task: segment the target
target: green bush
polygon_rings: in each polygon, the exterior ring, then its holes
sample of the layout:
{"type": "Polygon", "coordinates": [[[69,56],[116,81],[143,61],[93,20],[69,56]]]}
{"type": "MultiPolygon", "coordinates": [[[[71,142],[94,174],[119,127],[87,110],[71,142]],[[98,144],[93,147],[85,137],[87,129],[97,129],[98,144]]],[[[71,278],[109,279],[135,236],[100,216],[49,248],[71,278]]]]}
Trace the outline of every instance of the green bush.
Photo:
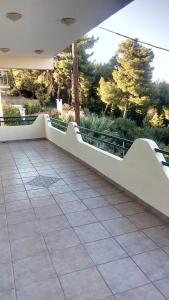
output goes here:
{"type": "Polygon", "coordinates": [[[26,113],[27,115],[31,115],[37,113],[41,111],[41,108],[39,104],[35,104],[31,102],[27,102],[24,106],[25,110],[26,108],[26,113]]]}
{"type": "MultiPolygon", "coordinates": [[[[3,105],[3,113],[4,117],[20,117],[20,113],[18,108],[11,106],[13,105],[9,105],[5,103],[3,105]]],[[[12,125],[19,124],[20,120],[18,118],[18,120],[10,118],[10,119],[5,121],[4,124],[7,125],[12,125]]]]}

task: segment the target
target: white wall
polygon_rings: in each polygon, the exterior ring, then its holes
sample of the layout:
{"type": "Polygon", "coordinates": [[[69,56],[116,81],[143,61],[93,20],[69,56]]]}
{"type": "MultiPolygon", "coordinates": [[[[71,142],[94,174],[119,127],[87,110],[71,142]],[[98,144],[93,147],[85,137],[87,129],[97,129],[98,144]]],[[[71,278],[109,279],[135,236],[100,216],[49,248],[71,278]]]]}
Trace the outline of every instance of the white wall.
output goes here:
{"type": "Polygon", "coordinates": [[[160,163],[164,159],[163,155],[154,151],[154,148],[158,148],[155,142],[147,139],[137,139],[133,144],[123,160],[122,159],[114,155],[101,150],[82,141],[81,134],[77,134],[78,130],[75,126],[75,123],[70,123],[66,133],[63,132],[51,126],[50,121],[46,115],[45,117],[46,138],[65,150],[77,157],[103,174],[107,177],[121,186],[145,202],[158,210],[167,216],[169,216],[169,168],[160,163]]]}
{"type": "Polygon", "coordinates": [[[42,114],[37,117],[37,119],[31,125],[17,126],[4,126],[0,127],[0,142],[4,141],[21,140],[30,139],[45,138],[45,130],[44,115],[42,114]]]}
{"type": "Polygon", "coordinates": [[[26,69],[35,69],[39,70],[41,69],[43,70],[48,69],[46,70],[51,69],[52,71],[54,64],[53,60],[54,61],[52,57],[46,57],[34,55],[30,56],[20,56],[8,54],[0,54],[0,68],[4,68],[7,69],[11,68],[26,69]]]}

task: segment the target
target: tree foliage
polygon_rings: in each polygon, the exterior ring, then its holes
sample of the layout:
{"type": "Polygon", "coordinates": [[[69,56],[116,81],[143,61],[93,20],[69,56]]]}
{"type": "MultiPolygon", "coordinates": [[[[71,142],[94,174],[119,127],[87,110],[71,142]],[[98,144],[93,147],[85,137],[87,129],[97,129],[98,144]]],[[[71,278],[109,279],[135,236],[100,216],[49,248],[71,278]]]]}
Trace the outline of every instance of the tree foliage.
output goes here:
{"type": "Polygon", "coordinates": [[[123,99],[125,103],[124,116],[125,118],[127,114],[129,103],[134,103],[138,105],[143,105],[149,98],[151,78],[152,78],[152,71],[153,69],[150,64],[152,61],[154,56],[152,50],[145,47],[140,44],[137,39],[134,40],[128,39],[121,43],[118,50],[117,56],[117,60],[118,66],[113,72],[113,77],[116,83],[118,88],[123,92],[123,99]]]}

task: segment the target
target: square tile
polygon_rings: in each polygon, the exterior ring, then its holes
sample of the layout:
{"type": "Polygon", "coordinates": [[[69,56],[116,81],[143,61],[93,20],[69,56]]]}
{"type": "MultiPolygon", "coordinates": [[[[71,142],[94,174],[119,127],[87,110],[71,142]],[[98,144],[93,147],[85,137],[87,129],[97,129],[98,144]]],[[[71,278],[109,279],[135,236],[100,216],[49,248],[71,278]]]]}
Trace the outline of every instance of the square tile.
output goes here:
{"type": "Polygon", "coordinates": [[[133,202],[121,203],[117,205],[115,205],[116,209],[124,216],[129,216],[137,213],[144,212],[145,212],[145,207],[136,202],[132,201],[133,202]]]}
{"type": "Polygon", "coordinates": [[[14,283],[13,276],[12,267],[11,263],[1,263],[0,266],[0,292],[5,290],[9,290],[14,288],[14,283]]]}
{"type": "Polygon", "coordinates": [[[83,203],[90,209],[92,209],[100,207],[108,206],[110,205],[108,201],[102,196],[97,196],[99,197],[89,198],[88,198],[84,200],[83,199],[83,203]]]}
{"type": "Polygon", "coordinates": [[[77,196],[82,200],[87,198],[100,196],[100,192],[99,194],[96,190],[92,189],[84,189],[86,190],[82,190],[76,191],[77,196]]]}
{"type": "Polygon", "coordinates": [[[69,222],[72,226],[78,226],[87,224],[97,222],[97,220],[93,214],[88,210],[83,210],[85,211],[76,212],[68,214],[66,216],[69,222]]]}
{"type": "Polygon", "coordinates": [[[6,202],[10,201],[9,202],[13,201],[28,200],[28,197],[26,191],[24,192],[18,192],[7,194],[5,196],[5,200],[6,202]]]}
{"type": "Polygon", "coordinates": [[[129,291],[116,295],[116,299],[119,300],[144,300],[151,300],[149,299],[158,300],[165,300],[165,299],[161,294],[152,284],[149,284],[142,287],[139,287],[135,289],[129,291]]]}
{"type": "Polygon", "coordinates": [[[124,251],[113,238],[109,238],[101,240],[98,241],[85,244],[85,246],[88,252],[95,264],[100,264],[108,262],[122,258],[127,257],[127,255],[124,251]]]}
{"type": "MultiPolygon", "coordinates": [[[[53,197],[51,196],[53,195],[49,195],[47,196],[43,196],[35,197],[30,199],[32,206],[36,208],[37,207],[43,207],[56,204],[56,203],[53,197]]],[[[43,195],[43,192],[42,193],[43,195]]]]}
{"type": "Polygon", "coordinates": [[[0,214],[0,228],[8,225],[7,224],[6,214],[0,214]]]}
{"type": "Polygon", "coordinates": [[[0,215],[3,214],[7,213],[6,212],[5,208],[5,204],[3,203],[4,204],[0,204],[0,215]]]}
{"type": "Polygon", "coordinates": [[[20,288],[17,291],[17,300],[48,300],[46,299],[53,300],[65,300],[65,298],[59,282],[57,278],[56,277],[52,277],[52,278],[47,279],[44,281],[39,282],[20,288]]]}
{"type": "Polygon", "coordinates": [[[49,187],[49,191],[50,189],[51,194],[55,195],[60,194],[71,191],[71,190],[69,186],[65,184],[66,185],[62,185],[55,187],[51,187],[53,186],[49,187]]]}
{"type": "Polygon", "coordinates": [[[145,276],[136,265],[130,258],[126,258],[111,262],[101,265],[98,267],[100,272],[114,294],[126,291],[130,289],[138,287],[145,284],[149,282],[147,278],[145,276]]]}
{"type": "Polygon", "coordinates": [[[50,218],[44,219],[40,219],[38,223],[40,228],[40,231],[44,234],[46,234],[53,231],[60,230],[65,228],[69,228],[70,226],[65,216],[63,215],[58,215],[60,216],[55,216],[50,218]]]}
{"type": "Polygon", "coordinates": [[[58,205],[56,204],[52,205],[39,207],[35,207],[35,213],[37,218],[43,219],[56,216],[62,214],[62,212],[58,205]]]}
{"type": "Polygon", "coordinates": [[[24,192],[25,190],[25,188],[23,184],[18,184],[14,185],[11,185],[4,187],[4,194],[8,194],[16,192],[24,192]]]}
{"type": "Polygon", "coordinates": [[[50,196],[51,196],[51,194],[48,189],[44,188],[43,191],[43,193],[41,189],[39,189],[27,191],[29,198],[35,198],[44,197],[42,198],[46,197],[46,198],[50,196]]]}
{"type": "Polygon", "coordinates": [[[71,183],[69,186],[73,192],[74,191],[85,190],[90,188],[89,184],[86,182],[79,182],[78,184],[74,183],[71,183]]]}
{"type": "Polygon", "coordinates": [[[47,254],[43,253],[36,256],[30,257],[14,262],[13,267],[14,265],[14,269],[15,283],[17,288],[31,284],[35,282],[41,281],[47,279],[50,275],[54,275],[54,273],[55,273],[49,258],[47,254]]]}
{"type": "Polygon", "coordinates": [[[73,201],[71,202],[67,202],[59,203],[59,205],[63,212],[66,214],[73,212],[77,212],[82,211],[87,209],[87,208],[82,202],[78,201],[73,201]]]}
{"type": "Polygon", "coordinates": [[[25,222],[35,221],[35,214],[32,208],[29,209],[16,211],[8,213],[7,216],[8,224],[15,224],[25,222]]]}
{"type": "Polygon", "coordinates": [[[47,246],[50,251],[55,250],[55,249],[58,250],[66,248],[75,246],[80,244],[80,242],[79,240],[72,229],[65,229],[63,230],[57,231],[46,234],[45,239],[47,246]]]}
{"type": "Polygon", "coordinates": [[[136,263],[143,271],[152,281],[162,279],[169,276],[169,257],[165,252],[160,249],[156,250],[155,250],[147,252],[133,256],[133,258],[136,263]]]}
{"type": "Polygon", "coordinates": [[[128,220],[127,218],[123,217],[124,218],[119,218],[108,220],[103,222],[104,227],[110,232],[112,236],[120,235],[126,233],[133,232],[137,230],[137,227],[128,220]]]}
{"type": "Polygon", "coordinates": [[[138,229],[143,229],[155,226],[162,225],[163,223],[163,221],[161,219],[154,215],[150,213],[146,212],[145,213],[141,213],[134,215],[128,217],[130,221],[136,225],[138,229]]]}
{"type": "Polygon", "coordinates": [[[99,221],[102,221],[111,219],[121,217],[121,214],[112,206],[105,206],[107,207],[102,207],[94,209],[92,209],[92,212],[96,217],[99,221]]]}
{"type": "Polygon", "coordinates": [[[29,200],[22,200],[20,201],[15,201],[7,202],[6,205],[6,212],[9,213],[21,210],[31,209],[32,208],[31,204],[29,200]]]}
{"type": "Polygon", "coordinates": [[[90,257],[87,252],[82,245],[80,245],[78,246],[69,248],[58,250],[53,251],[51,254],[52,260],[54,264],[55,268],[56,271],[58,275],[64,275],[64,274],[83,269],[93,266],[93,263],[90,257]]]}
{"type": "Polygon", "coordinates": [[[53,195],[53,196],[57,203],[64,202],[78,201],[79,199],[75,193],[73,192],[65,192],[65,193],[53,195]]]}
{"type": "Polygon", "coordinates": [[[123,193],[118,190],[115,192],[104,196],[107,201],[109,201],[110,204],[115,205],[122,203],[132,202],[132,200],[129,196],[124,193],[123,193]]]}
{"type": "Polygon", "coordinates": [[[16,300],[15,291],[14,289],[9,289],[11,290],[0,291],[0,299],[5,300],[16,300]]]}
{"type": "Polygon", "coordinates": [[[130,256],[144,252],[158,248],[157,247],[157,245],[143,233],[141,232],[134,232],[130,233],[122,235],[116,237],[116,239],[118,242],[126,251],[130,256]]]}
{"type": "Polygon", "coordinates": [[[169,246],[165,247],[163,249],[169,256],[169,246]]]}
{"type": "Polygon", "coordinates": [[[169,226],[160,226],[156,227],[150,228],[144,230],[144,233],[154,241],[157,245],[161,247],[168,246],[169,244],[169,226]]]}
{"type": "Polygon", "coordinates": [[[21,223],[9,225],[9,236],[10,240],[15,240],[24,238],[29,237],[34,237],[39,236],[40,232],[39,226],[38,226],[37,222],[32,222],[33,221],[29,222],[21,223]]]}
{"type": "Polygon", "coordinates": [[[101,277],[99,273],[96,268],[91,268],[89,269],[75,272],[65,275],[61,277],[61,283],[65,292],[67,299],[72,300],[87,300],[102,299],[107,296],[111,295],[110,291],[101,277]]]}
{"type": "Polygon", "coordinates": [[[7,225],[5,225],[1,227],[0,230],[0,242],[4,240],[8,240],[8,230],[7,225]]]}
{"type": "Polygon", "coordinates": [[[169,299],[169,277],[158,281],[156,281],[154,282],[155,286],[159,289],[157,290],[160,290],[162,294],[167,298],[165,299],[169,299]]]}
{"type": "Polygon", "coordinates": [[[43,239],[39,236],[40,237],[31,237],[23,239],[16,240],[12,242],[11,243],[11,249],[13,261],[19,260],[30,256],[33,256],[45,251],[46,249],[43,239]]]}
{"type": "Polygon", "coordinates": [[[75,230],[81,241],[85,243],[102,239],[106,238],[110,236],[108,232],[105,229],[100,223],[92,223],[94,224],[82,225],[84,226],[75,227],[75,230]]]}

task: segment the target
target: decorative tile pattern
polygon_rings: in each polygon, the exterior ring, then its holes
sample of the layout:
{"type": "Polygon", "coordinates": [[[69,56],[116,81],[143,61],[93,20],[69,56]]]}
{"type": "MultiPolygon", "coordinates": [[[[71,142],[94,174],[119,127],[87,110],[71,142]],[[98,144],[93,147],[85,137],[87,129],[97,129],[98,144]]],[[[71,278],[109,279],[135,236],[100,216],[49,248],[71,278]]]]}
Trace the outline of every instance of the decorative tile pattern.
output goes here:
{"type": "Polygon", "coordinates": [[[34,186],[44,187],[47,188],[58,181],[59,181],[60,178],[53,177],[40,175],[38,176],[37,176],[33,179],[32,180],[27,182],[27,184],[34,186]]]}

